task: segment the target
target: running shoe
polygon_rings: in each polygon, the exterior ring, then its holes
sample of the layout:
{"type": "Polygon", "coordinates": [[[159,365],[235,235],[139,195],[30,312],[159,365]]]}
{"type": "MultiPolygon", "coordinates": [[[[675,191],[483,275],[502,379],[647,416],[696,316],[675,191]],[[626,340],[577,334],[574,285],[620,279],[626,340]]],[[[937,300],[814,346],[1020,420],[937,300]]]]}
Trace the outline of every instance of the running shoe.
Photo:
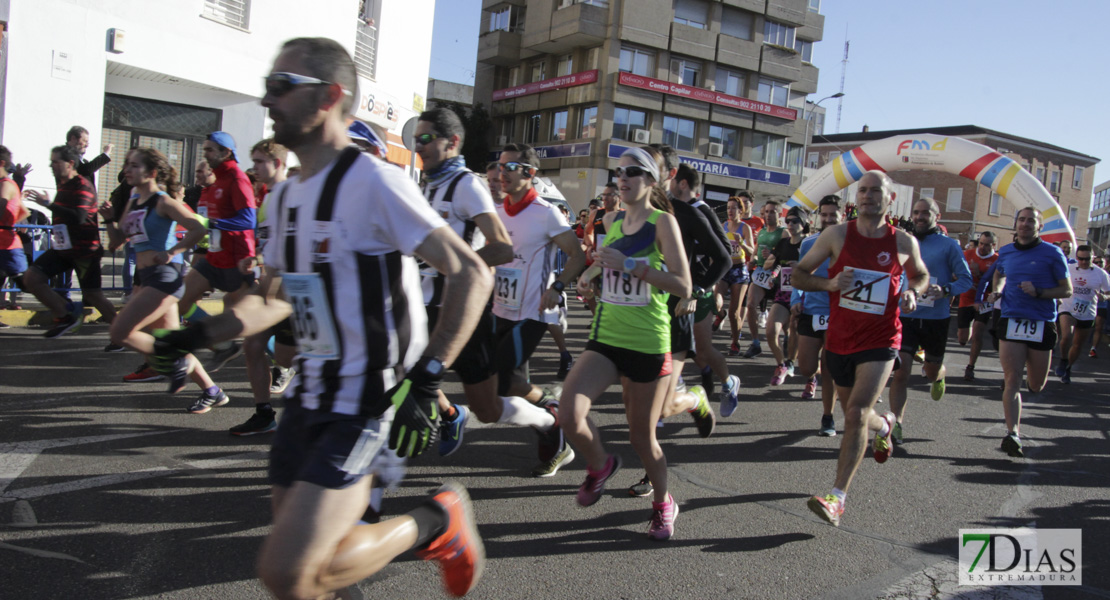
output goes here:
{"type": "Polygon", "coordinates": [[[108,343],[102,350],[107,353],[112,353],[121,352],[127,349],[124,346],[112,343],[108,343]]]}
{"type": "Polygon", "coordinates": [[[877,463],[884,463],[891,457],[893,444],[891,438],[892,437],[896,420],[893,412],[887,412],[882,418],[886,420],[888,427],[888,433],[884,436],[877,433],[873,445],[873,456],[877,463]]]}
{"type": "Polygon", "coordinates": [[[903,433],[902,426],[900,422],[894,422],[893,429],[891,439],[894,445],[903,445],[903,433]]]}
{"type": "Polygon", "coordinates": [[[974,367],[975,366],[969,365],[965,368],[964,381],[971,382],[975,382],[974,367]]]}
{"type": "Polygon", "coordinates": [[[795,363],[791,360],[787,359],[784,363],[786,370],[786,377],[793,377],[795,374],[795,363]]]}
{"type": "Polygon", "coordinates": [[[188,368],[188,362],[186,357],[180,357],[175,360],[169,377],[168,394],[176,394],[185,388],[188,382],[189,369],[188,368]]]}
{"type": "Polygon", "coordinates": [[[196,414],[203,414],[209,412],[212,408],[224,405],[228,403],[229,399],[221,388],[215,395],[210,395],[206,392],[202,392],[201,396],[189,407],[186,410],[191,413],[196,414]]]}
{"type": "Polygon", "coordinates": [[[913,361],[923,364],[925,361],[925,353],[924,349],[919,349],[915,353],[913,357],[913,361]]]}
{"type": "Polygon", "coordinates": [[[696,405],[690,413],[694,420],[700,437],[707,438],[711,436],[715,428],[716,418],[703,387],[695,385],[690,388],[690,393],[694,395],[697,399],[696,405]]]}
{"type": "Polygon", "coordinates": [[[575,454],[571,446],[564,441],[562,448],[549,460],[540,464],[533,468],[532,473],[533,477],[542,478],[553,477],[558,471],[562,467],[572,462],[575,458],[575,454]]]}
{"type": "Polygon", "coordinates": [[[844,513],[844,507],[842,501],[832,494],[829,494],[823,497],[817,496],[811,497],[808,502],[808,507],[821,518],[832,525],[838,527],[841,517],[844,513]]]}
{"type": "Polygon", "coordinates": [[[720,330],[723,321],[726,316],[722,314],[718,314],[714,319],[712,326],[712,331],[716,332],[716,331],[720,330]]]}
{"type": "Polygon", "coordinates": [[[648,538],[654,541],[665,541],[671,538],[674,532],[674,522],[679,512],[679,508],[672,495],[668,493],[665,501],[661,503],[652,502],[653,514],[649,524],[648,534],[648,538]]]}
{"type": "Polygon", "coordinates": [[[271,410],[262,412],[257,411],[244,423],[233,427],[229,429],[230,435],[241,436],[249,436],[274,432],[277,428],[276,415],[276,411],[271,410]]]}
{"type": "Polygon", "coordinates": [[[421,559],[438,561],[447,591],[458,598],[464,596],[477,584],[483,572],[485,561],[484,546],[476,528],[471,501],[464,486],[454,482],[449,482],[439,489],[430,501],[440,506],[447,515],[447,523],[442,533],[415,554],[421,559]]]}
{"type": "Polygon", "coordinates": [[[653,493],[654,490],[653,485],[648,475],[645,473],[642,479],[637,483],[629,487],[628,492],[631,497],[645,497],[653,493]]]}
{"type": "Polygon", "coordinates": [[[1060,378],[1061,382],[1065,384],[1071,384],[1071,367],[1069,366],[1065,368],[1064,373],[1060,378]]]}
{"type": "Polygon", "coordinates": [[[204,365],[207,372],[212,373],[218,372],[222,368],[229,362],[243,353],[242,344],[235,342],[231,342],[229,346],[221,350],[214,351],[208,362],[204,365]]]}
{"type": "Polygon", "coordinates": [[[464,406],[452,404],[457,413],[456,417],[452,420],[442,419],[440,423],[440,432],[439,455],[445,457],[454,453],[462,445],[465,427],[470,411],[464,406]]]}
{"type": "Polygon", "coordinates": [[[762,329],[766,327],[766,323],[767,321],[768,315],[767,311],[761,311],[757,317],[757,324],[758,328],[762,329]]]}
{"type": "Polygon", "coordinates": [[[722,417],[731,417],[738,407],[738,394],[740,386],[740,378],[734,375],[730,375],[726,383],[726,389],[722,390],[718,395],[718,399],[720,403],[720,413],[722,417]]]}
{"type": "Polygon", "coordinates": [[[82,325],[82,319],[72,313],[70,313],[61,318],[54,319],[52,327],[44,333],[44,337],[48,339],[56,338],[70,331],[75,331],[82,325]]]}
{"type": "Polygon", "coordinates": [[[588,466],[586,478],[578,491],[576,498],[579,505],[585,507],[593,505],[600,499],[606,483],[610,478],[618,472],[621,466],[620,455],[612,454],[608,458],[604,467],[600,472],[595,472],[588,466]]]}
{"type": "Polygon", "coordinates": [[[562,392],[562,386],[556,385],[550,388],[541,388],[541,399],[537,405],[541,407],[545,407],[553,405],[557,408],[562,392]]]}
{"type": "Polygon", "coordinates": [[[288,386],[296,374],[296,369],[292,367],[286,368],[276,365],[272,368],[270,394],[282,394],[288,386]]]}
{"type": "Polygon", "coordinates": [[[818,384],[818,380],[816,376],[810,378],[806,384],[801,396],[804,399],[814,399],[818,384]]]}
{"type": "Polygon", "coordinates": [[[1090,358],[1098,358],[1098,354],[1096,348],[1092,347],[1090,350],[1089,355],[1090,358]]]}
{"type": "Polygon", "coordinates": [[[546,463],[562,450],[565,443],[559,423],[558,418],[558,402],[551,402],[553,403],[540,405],[540,407],[549,412],[552,416],[554,420],[554,425],[546,430],[542,430],[537,428],[533,428],[538,437],[537,442],[537,456],[540,463],[546,463]]]}
{"type": "Polygon", "coordinates": [[[732,342],[727,354],[731,357],[739,356],[741,354],[741,350],[737,342],[732,342]]]}
{"type": "Polygon", "coordinates": [[[0,329],[8,329],[11,327],[10,325],[6,323],[0,322],[0,329]]]}
{"type": "Polygon", "coordinates": [[[817,434],[822,437],[835,437],[837,433],[835,427],[835,423],[833,415],[822,415],[821,422],[821,426],[817,434]]]}
{"type": "Polygon", "coordinates": [[[1059,363],[1054,372],[1057,377],[1063,377],[1066,371],[1068,363],[1067,359],[1062,358],[1059,363]]]}
{"type": "Polygon", "coordinates": [[[753,341],[746,352],[741,356],[748,359],[753,358],[762,354],[762,350],[761,346],[757,341],[753,341]]]}
{"type": "Polygon", "coordinates": [[[934,401],[939,401],[944,397],[946,388],[945,378],[942,377],[938,379],[931,384],[931,396],[934,401]]]}
{"type": "Polygon", "coordinates": [[[770,383],[771,386],[779,386],[784,382],[787,375],[787,369],[785,365],[779,364],[775,369],[772,377],[770,383]]]}
{"type": "Polygon", "coordinates": [[[1001,449],[1006,452],[1010,457],[1020,458],[1024,456],[1021,441],[1017,434],[1012,432],[1003,438],[1001,445],[1001,449]]]}
{"type": "Polygon", "coordinates": [[[564,380],[568,374],[573,364],[572,358],[569,352],[561,354],[560,359],[560,365],[556,375],[557,380],[564,380]]]}
{"type": "Polygon", "coordinates": [[[137,383],[159,381],[165,379],[165,376],[156,372],[146,363],[142,363],[135,371],[127,375],[123,376],[122,381],[129,383],[137,383]]]}

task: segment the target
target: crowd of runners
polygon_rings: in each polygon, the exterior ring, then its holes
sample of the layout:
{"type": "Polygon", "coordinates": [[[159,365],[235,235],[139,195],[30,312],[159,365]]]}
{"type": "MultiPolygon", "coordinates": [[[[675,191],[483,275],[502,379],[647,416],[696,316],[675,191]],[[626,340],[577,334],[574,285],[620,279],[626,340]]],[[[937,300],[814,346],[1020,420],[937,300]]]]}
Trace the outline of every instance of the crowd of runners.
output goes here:
{"type": "Polygon", "coordinates": [[[701,176],[666,145],[626,150],[599,199],[570,222],[565,206],[543,196],[536,150],[524,144],[508,144],[482,174],[468,170],[461,152],[466,132],[455,112],[437,108],[421,113],[412,142],[424,165],[421,185],[387,160],[383,133],[349,117],[358,82],[350,55],[330,39],[298,38],[283,45],[265,82],[264,106],[273,122],[273,136],[250,147],[251,173],[243,172],[237,142],[224,131],[209,134],[190,190],[161,151],[138,147],[123,154],[118,186],[109,199],[98,199],[92,177],[111,157],[83,160],[88,133],[50,152],[57,192],[22,190],[25,170],[0,146],[0,275],[11,278],[54,314],[45,336],[55,338],[82,326],[83,307],[52,290],[50,279],[75,271],[83,300],[110,322],[106,351],[133,350],[144,358],[124,382],[164,381],[172,395],[195,383],[200,393],[185,409],[201,415],[230,401],[212,375],[243,354],[256,412],[233,435],[273,434],[269,473],[275,521],[258,561],[261,580],[279,598],[315,598],[352,585],[409,550],[441,564],[448,591],[463,596],[481,576],[485,556],[465,488],[450,482],[405,516],[382,519],[381,494],[403,477],[406,463],[434,446],[446,457],[462,446],[468,420],[532,429],[536,437],[535,477],[553,477],[579,456],[587,469],[575,501],[585,508],[596,504],[628,458],[607,449],[590,409],[611,386],[619,384],[632,448],[645,474],[627,493],[652,498],[647,537],[663,541],[673,537],[680,504],[668,489],[667,460],[656,436],[662,420],[686,412],[703,438],[768,387],[795,384],[801,398],[822,397],[811,413],[817,436],[842,436],[831,488],[809,498],[810,510],[838,526],[853,477],[868,452],[882,464],[905,439],[911,370],[918,361],[936,402],[945,396],[951,313],[958,314],[954,337],[971,348],[963,379],[975,382],[977,359],[996,350],[1003,369],[1003,452],[1021,458],[1021,396],[1042,390],[1058,347],[1057,377],[1066,385],[1083,356],[1097,357],[1103,334],[1110,280],[1090,246],[1052,245],[1038,238],[1043,216],[1033,207],[1017,210],[1013,232],[984,231],[965,249],[939,227],[940,209],[931,198],[914,201],[910,220],[892,224],[893,181],[882,171],[863,174],[848,217],[844,198],[826,195],[812,213],[741,191],[728,200],[724,222],[700,196],[701,176]],[[118,313],[101,291],[102,224],[110,251],[125,246],[135,255],[134,290],[118,313]],[[29,265],[15,226],[27,218],[31,201],[50,211],[53,246],[29,265]],[[560,386],[538,387],[529,378],[529,359],[550,332],[560,351],[560,386]],[[584,350],[566,348],[567,308],[592,313],[584,350]],[[770,381],[740,380],[741,371],[762,355],[765,343],[775,363],[770,381]],[[197,303],[210,291],[223,291],[223,313],[209,316],[197,303]],[[456,372],[464,393],[450,398],[439,389],[449,370],[456,372]],[[290,152],[300,161],[296,175],[287,168],[290,152]],[[888,385],[889,411],[876,410],[888,385]],[[688,358],[694,365],[689,385],[682,375],[688,358]],[[713,337],[727,323],[728,341],[713,337]]]}

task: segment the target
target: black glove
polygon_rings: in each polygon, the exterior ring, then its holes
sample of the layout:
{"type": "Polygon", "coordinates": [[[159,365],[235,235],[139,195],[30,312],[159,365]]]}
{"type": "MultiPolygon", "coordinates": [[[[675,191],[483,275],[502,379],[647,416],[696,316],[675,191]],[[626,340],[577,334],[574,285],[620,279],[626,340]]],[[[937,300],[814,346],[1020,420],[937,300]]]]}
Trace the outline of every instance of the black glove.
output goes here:
{"type": "Polygon", "coordinates": [[[386,397],[396,409],[390,431],[389,448],[396,451],[400,457],[414,457],[424,452],[431,444],[439,421],[438,404],[438,392],[443,375],[443,364],[435,358],[425,356],[419,360],[400,383],[385,393],[386,397]]]}
{"type": "Polygon", "coordinates": [[[186,328],[176,330],[158,329],[151,332],[155,339],[154,346],[154,353],[150,356],[148,361],[152,369],[159,373],[167,375],[172,374],[177,360],[195,350],[209,345],[204,323],[198,322],[186,328]]]}

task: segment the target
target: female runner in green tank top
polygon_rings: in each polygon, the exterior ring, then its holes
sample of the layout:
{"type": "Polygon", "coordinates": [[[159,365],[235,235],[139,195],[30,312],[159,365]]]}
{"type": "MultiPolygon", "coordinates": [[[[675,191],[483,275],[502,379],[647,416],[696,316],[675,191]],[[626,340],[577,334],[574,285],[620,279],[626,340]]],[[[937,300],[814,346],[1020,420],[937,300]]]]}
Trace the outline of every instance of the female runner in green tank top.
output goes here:
{"type": "Polygon", "coordinates": [[[689,298],[692,284],[677,222],[667,211],[670,205],[660,186],[659,164],[645,150],[634,148],[623,153],[616,175],[625,212],[605,215],[607,236],[596,261],[579,279],[578,289],[584,296],[595,292],[595,281],[600,275],[600,300],[592,322],[588,345],[567,377],[560,407],[560,423],[570,443],[587,458],[588,474],[576,497],[581,506],[590,506],[600,498],[606,482],[620,467],[620,457],[606,453],[597,428],[588,415],[592,404],[611,384],[620,381],[632,445],[655,487],[653,513],[648,532],[650,538],[663,541],[671,536],[678,506],[667,490],[666,458],[656,439],[656,426],[667,392],[671,363],[670,316],[666,303],[668,293],[689,298]]]}

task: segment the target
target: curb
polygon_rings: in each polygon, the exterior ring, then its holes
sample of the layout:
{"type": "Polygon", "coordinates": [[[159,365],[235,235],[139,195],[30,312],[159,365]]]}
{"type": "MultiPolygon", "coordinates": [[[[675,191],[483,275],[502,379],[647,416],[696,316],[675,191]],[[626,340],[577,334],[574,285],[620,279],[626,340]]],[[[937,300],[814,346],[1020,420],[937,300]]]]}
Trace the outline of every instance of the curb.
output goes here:
{"type": "MultiPolygon", "coordinates": [[[[46,328],[53,324],[53,317],[49,310],[43,309],[35,310],[25,309],[23,310],[0,310],[0,322],[13,327],[37,327],[46,328]]],[[[198,303],[202,309],[210,315],[222,314],[223,306],[222,299],[202,299],[198,303]]],[[[90,324],[100,318],[101,314],[94,307],[84,307],[84,323],[90,324]]],[[[117,311],[121,310],[123,305],[116,304],[117,311]]]]}

